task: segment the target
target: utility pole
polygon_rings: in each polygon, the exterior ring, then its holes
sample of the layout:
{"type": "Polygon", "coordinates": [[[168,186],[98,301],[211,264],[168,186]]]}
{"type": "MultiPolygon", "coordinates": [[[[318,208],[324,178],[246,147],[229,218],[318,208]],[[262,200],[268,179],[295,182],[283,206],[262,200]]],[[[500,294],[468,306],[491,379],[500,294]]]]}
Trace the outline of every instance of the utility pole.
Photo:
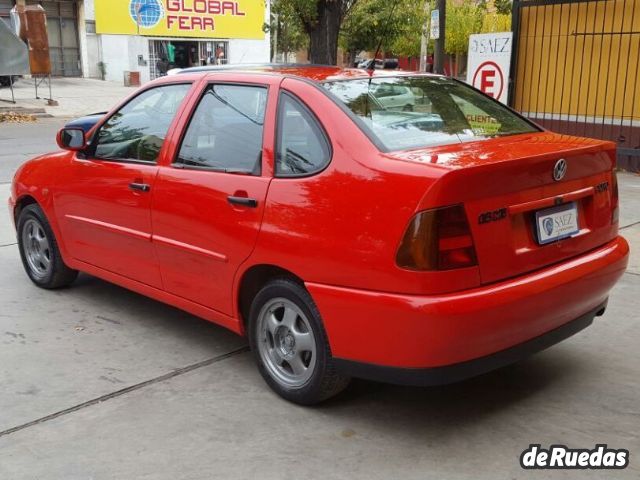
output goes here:
{"type": "MultiPolygon", "coordinates": [[[[434,73],[443,74],[444,72],[444,49],[445,39],[446,17],[446,0],[437,0],[436,5],[436,9],[438,12],[439,21],[438,36],[435,40],[434,49],[434,73]]],[[[432,24],[431,29],[433,33],[434,28],[432,24]]]]}
{"type": "Polygon", "coordinates": [[[276,13],[274,16],[274,21],[275,29],[273,33],[273,45],[272,60],[271,58],[272,63],[277,63],[278,42],[279,26],[280,28],[279,21],[279,15],[276,13]]]}
{"type": "Polygon", "coordinates": [[[430,0],[425,0],[424,2],[425,22],[422,33],[421,42],[420,58],[419,71],[424,72],[426,71],[428,51],[429,34],[430,26],[429,16],[430,16],[430,0]]]}

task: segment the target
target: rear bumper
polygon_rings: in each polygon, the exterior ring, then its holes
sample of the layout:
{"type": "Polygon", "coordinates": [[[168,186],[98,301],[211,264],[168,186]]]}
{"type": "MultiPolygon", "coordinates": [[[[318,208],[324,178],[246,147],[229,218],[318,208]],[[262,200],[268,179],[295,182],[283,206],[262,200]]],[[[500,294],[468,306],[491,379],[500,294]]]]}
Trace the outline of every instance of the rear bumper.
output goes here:
{"type": "MultiPolygon", "coordinates": [[[[500,366],[546,347],[584,328],[605,303],[610,290],[626,269],[629,249],[626,241],[620,236],[612,242],[581,256],[551,267],[499,283],[453,294],[429,296],[401,295],[306,283],[322,315],[334,358],[345,369],[357,376],[371,377],[363,367],[391,367],[395,369],[431,369],[443,367],[475,372],[487,371],[486,365],[500,366]],[[471,361],[481,362],[473,367],[464,364],[471,361]]],[[[434,373],[435,377],[463,378],[469,375],[434,373]]],[[[391,377],[402,377],[403,373],[391,371],[391,377]]]]}
{"type": "Polygon", "coordinates": [[[496,353],[475,359],[451,365],[428,368],[404,368],[383,366],[357,362],[341,359],[335,359],[336,366],[341,372],[354,377],[383,382],[402,385],[425,386],[442,385],[452,383],[483,374],[498,368],[514,363],[564,340],[591,325],[595,316],[604,313],[606,303],[596,309],[551,331],[527,341],[496,353]]]}

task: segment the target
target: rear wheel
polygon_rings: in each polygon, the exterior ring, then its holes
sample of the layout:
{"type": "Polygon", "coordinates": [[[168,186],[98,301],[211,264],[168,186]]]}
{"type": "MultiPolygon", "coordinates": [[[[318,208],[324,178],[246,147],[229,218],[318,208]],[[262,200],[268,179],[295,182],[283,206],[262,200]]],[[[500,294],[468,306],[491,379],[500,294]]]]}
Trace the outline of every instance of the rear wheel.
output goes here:
{"type": "Polygon", "coordinates": [[[304,405],[311,405],[327,399],[343,390],[348,384],[350,379],[336,371],[319,313],[310,295],[302,285],[290,279],[277,279],[268,283],[254,298],[251,308],[249,327],[249,338],[260,373],[273,390],[287,400],[304,405]]]}
{"type": "Polygon", "coordinates": [[[36,203],[25,207],[20,213],[17,224],[18,242],[22,263],[29,278],[39,287],[50,289],[66,286],[72,283],[78,275],[77,271],[69,268],[64,264],[53,232],[41,208],[36,203]]]}

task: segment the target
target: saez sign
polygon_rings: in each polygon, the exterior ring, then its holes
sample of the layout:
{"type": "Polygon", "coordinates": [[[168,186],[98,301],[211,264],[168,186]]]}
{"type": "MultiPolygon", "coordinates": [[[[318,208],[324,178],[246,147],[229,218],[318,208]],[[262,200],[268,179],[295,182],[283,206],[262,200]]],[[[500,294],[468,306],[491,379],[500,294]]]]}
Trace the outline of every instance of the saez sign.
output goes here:
{"type": "Polygon", "coordinates": [[[512,45],[512,31],[502,33],[494,33],[470,35],[467,71],[467,82],[488,95],[506,104],[508,96],[508,84],[512,45]]]}
{"type": "Polygon", "coordinates": [[[233,1],[211,0],[95,0],[96,31],[100,34],[119,34],[172,37],[220,38],[264,39],[265,0],[237,0],[233,1]]]}

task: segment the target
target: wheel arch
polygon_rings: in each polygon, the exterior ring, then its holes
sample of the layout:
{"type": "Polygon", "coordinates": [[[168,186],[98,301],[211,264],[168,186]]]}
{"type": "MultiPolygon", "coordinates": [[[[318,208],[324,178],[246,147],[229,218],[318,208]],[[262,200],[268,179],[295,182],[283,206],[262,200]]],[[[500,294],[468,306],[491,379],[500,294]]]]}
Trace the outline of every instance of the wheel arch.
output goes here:
{"type": "Polygon", "coordinates": [[[290,278],[304,285],[303,279],[291,271],[279,266],[271,264],[255,264],[245,270],[240,277],[236,291],[236,306],[240,323],[241,334],[245,334],[252,300],[262,287],[275,278],[290,278]]]}
{"type": "Polygon", "coordinates": [[[21,212],[26,206],[30,205],[35,204],[40,206],[39,202],[32,196],[28,194],[24,194],[17,199],[13,211],[13,216],[14,224],[17,225],[17,221],[21,212]]]}

